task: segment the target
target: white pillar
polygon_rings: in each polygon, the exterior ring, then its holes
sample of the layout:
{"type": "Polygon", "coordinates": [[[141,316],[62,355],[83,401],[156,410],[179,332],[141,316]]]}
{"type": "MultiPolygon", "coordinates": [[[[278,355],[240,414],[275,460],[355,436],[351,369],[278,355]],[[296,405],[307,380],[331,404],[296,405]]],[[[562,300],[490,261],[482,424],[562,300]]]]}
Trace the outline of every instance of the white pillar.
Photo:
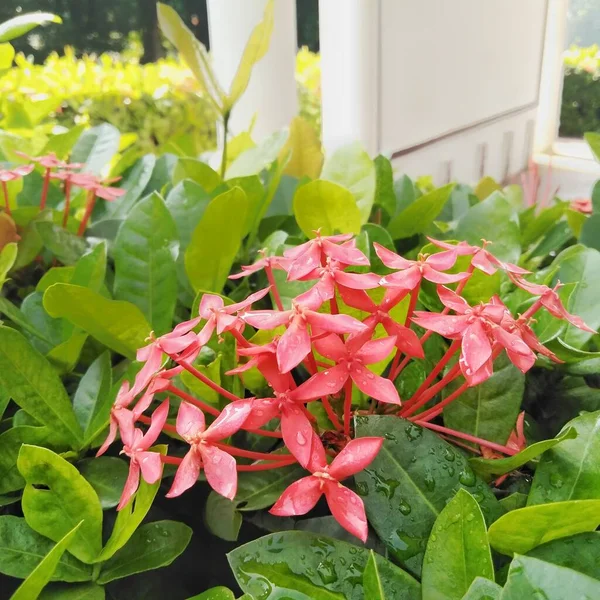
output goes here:
{"type": "MultiPolygon", "coordinates": [[[[298,106],[295,76],[295,60],[297,48],[295,0],[275,0],[275,21],[268,52],[254,67],[248,88],[232,112],[230,128],[233,135],[248,129],[255,117],[253,137],[256,141],[288,125],[297,112],[298,106]]],[[[267,0],[207,0],[212,62],[221,86],[228,90],[251,32],[262,18],[267,0]]]]}
{"type": "Polygon", "coordinates": [[[548,5],[541,78],[540,83],[539,102],[534,139],[534,146],[533,151],[536,153],[550,151],[553,143],[557,139],[559,124],[563,82],[563,55],[566,43],[568,0],[549,0],[548,5]]]}
{"type": "Polygon", "coordinates": [[[319,0],[319,20],[321,63],[322,115],[322,138],[325,149],[330,152],[349,142],[360,140],[370,154],[376,154],[380,149],[379,112],[380,73],[379,46],[379,30],[380,0],[319,0]]]}

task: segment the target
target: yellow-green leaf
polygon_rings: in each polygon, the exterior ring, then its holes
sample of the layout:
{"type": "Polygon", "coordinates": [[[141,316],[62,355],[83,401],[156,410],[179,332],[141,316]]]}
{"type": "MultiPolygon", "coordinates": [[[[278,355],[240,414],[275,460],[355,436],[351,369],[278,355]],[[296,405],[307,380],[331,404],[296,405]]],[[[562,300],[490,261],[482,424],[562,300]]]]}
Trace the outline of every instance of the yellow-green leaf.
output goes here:
{"type": "Polygon", "coordinates": [[[288,140],[281,152],[280,156],[285,154],[289,151],[291,154],[283,173],[297,178],[308,177],[315,180],[319,177],[323,163],[323,154],[320,141],[312,125],[307,121],[298,115],[293,120],[290,126],[290,132],[288,140]]]}

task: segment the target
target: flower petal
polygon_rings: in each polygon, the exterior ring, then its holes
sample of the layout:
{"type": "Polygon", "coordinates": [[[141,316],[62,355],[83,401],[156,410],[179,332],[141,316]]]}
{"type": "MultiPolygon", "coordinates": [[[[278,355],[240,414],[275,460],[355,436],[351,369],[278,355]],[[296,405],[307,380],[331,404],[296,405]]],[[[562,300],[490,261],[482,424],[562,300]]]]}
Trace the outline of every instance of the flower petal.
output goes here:
{"type": "Polygon", "coordinates": [[[462,338],[461,353],[464,360],[466,370],[470,369],[474,373],[478,371],[490,358],[492,354],[492,349],[490,341],[480,321],[476,320],[468,326],[465,330],[462,338]]]}
{"type": "Polygon", "coordinates": [[[325,357],[338,362],[347,355],[346,346],[337,334],[331,334],[314,341],[314,345],[317,351],[318,352],[325,357]]]}
{"type": "Polygon", "coordinates": [[[152,415],[150,426],[143,438],[140,448],[146,450],[155,443],[160,434],[168,416],[169,406],[169,400],[165,399],[152,415]]]}
{"type": "Polygon", "coordinates": [[[415,265],[415,261],[404,259],[394,252],[375,242],[374,241],[373,246],[377,255],[386,267],[393,269],[408,269],[414,265],[415,265]]]}
{"type": "Polygon", "coordinates": [[[96,454],[96,457],[103,455],[111,444],[115,441],[118,428],[117,420],[111,415],[110,419],[109,428],[109,432],[105,440],[102,445],[98,450],[96,454]]]}
{"type": "Polygon", "coordinates": [[[306,468],[312,473],[319,471],[323,471],[327,466],[327,460],[324,446],[318,434],[313,430],[312,440],[311,457],[306,468]]]}
{"type": "Polygon", "coordinates": [[[140,473],[140,468],[136,461],[133,458],[130,463],[128,476],[123,489],[119,503],[116,510],[119,511],[127,505],[137,490],[139,485],[140,473]]]}
{"type": "Polygon", "coordinates": [[[260,310],[258,311],[249,311],[244,314],[243,319],[246,322],[250,325],[258,329],[274,329],[279,326],[287,324],[294,313],[291,311],[286,311],[260,310]]]}
{"type": "Polygon", "coordinates": [[[321,265],[321,249],[318,244],[313,242],[307,249],[306,251],[294,258],[294,259],[289,268],[287,280],[290,281],[295,281],[306,275],[311,271],[321,265]]]}
{"type": "Polygon", "coordinates": [[[354,364],[351,368],[350,375],[357,386],[362,392],[373,398],[383,402],[401,405],[401,401],[397,391],[393,383],[389,380],[374,373],[362,365],[354,364]]]}
{"type": "Polygon", "coordinates": [[[453,267],[456,262],[458,256],[456,251],[454,249],[430,255],[426,260],[425,263],[437,271],[444,271],[449,269],[453,267]]]}
{"type": "Polygon", "coordinates": [[[244,310],[250,306],[254,303],[265,297],[270,291],[271,287],[268,287],[253,293],[244,300],[240,302],[229,305],[224,307],[224,312],[231,314],[240,310],[244,310]]]}
{"type": "Polygon", "coordinates": [[[340,484],[329,481],[325,485],[325,494],[330,511],[334,517],[342,527],[365,543],[368,535],[368,526],[363,502],[361,498],[351,490],[340,484]]]}
{"type": "Polygon", "coordinates": [[[285,444],[293,456],[297,459],[301,466],[306,467],[310,461],[313,438],[313,429],[308,419],[302,410],[298,407],[289,405],[291,403],[283,405],[282,409],[281,424],[281,430],[285,444]]]}
{"type": "Polygon", "coordinates": [[[396,337],[396,347],[405,354],[414,358],[424,358],[424,351],[418,336],[414,331],[397,323],[390,318],[387,318],[383,320],[382,324],[387,333],[396,337]]]}
{"type": "Polygon", "coordinates": [[[373,273],[365,273],[361,274],[355,273],[347,273],[343,271],[337,271],[335,274],[335,279],[338,285],[344,286],[348,288],[359,290],[373,289],[378,287],[381,277],[373,273]]]}
{"type": "Polygon", "coordinates": [[[464,314],[470,307],[466,300],[447,287],[440,285],[437,288],[437,292],[440,299],[444,306],[454,311],[458,314],[464,314]]]}
{"type": "Polygon", "coordinates": [[[382,338],[366,342],[354,356],[366,364],[373,364],[381,361],[388,357],[388,356],[396,346],[396,339],[395,335],[390,337],[382,338]]]}
{"type": "Polygon", "coordinates": [[[241,429],[252,410],[252,399],[235,401],[229,404],[223,409],[221,413],[207,429],[202,438],[207,441],[218,441],[226,438],[232,435],[241,429]]]}
{"type": "Polygon", "coordinates": [[[274,418],[276,418],[280,415],[279,402],[276,398],[264,398],[260,399],[254,399],[252,402],[252,410],[244,423],[243,428],[246,429],[256,429],[264,425],[274,418]]]}
{"type": "Polygon", "coordinates": [[[369,261],[362,251],[356,248],[354,241],[348,241],[340,245],[332,243],[331,238],[327,239],[323,238],[322,245],[323,253],[329,257],[347,265],[365,266],[369,266],[369,261]]]}
{"type": "Polygon", "coordinates": [[[332,462],[329,469],[329,474],[336,479],[340,481],[366,468],[374,459],[377,455],[385,439],[377,437],[366,437],[351,440],[332,462]]]}
{"type": "Polygon", "coordinates": [[[193,445],[183,459],[177,470],[171,487],[169,491],[166,495],[167,498],[172,498],[178,496],[195,485],[198,479],[201,468],[202,461],[200,456],[193,445]]]}
{"type": "Polygon", "coordinates": [[[273,515],[285,517],[286,516],[298,516],[306,514],[314,508],[322,494],[320,480],[312,476],[307,476],[295,482],[288,487],[269,511],[273,515]]]}
{"type": "Polygon", "coordinates": [[[181,402],[176,421],[176,431],[184,440],[191,440],[205,431],[205,417],[203,412],[198,407],[186,402],[181,402]]]}
{"type": "Polygon", "coordinates": [[[453,338],[458,336],[466,327],[468,323],[466,316],[446,315],[421,311],[415,311],[412,321],[419,326],[437,333],[445,337],[453,338]]]}
{"type": "Polygon", "coordinates": [[[324,396],[337,393],[342,389],[349,376],[348,370],[345,365],[338,365],[315,374],[293,391],[293,398],[297,400],[312,400],[324,396]]]}
{"type": "Polygon", "coordinates": [[[349,315],[339,314],[335,315],[318,313],[310,310],[305,312],[305,316],[308,322],[313,326],[328,332],[341,334],[348,333],[357,333],[363,331],[365,328],[364,324],[349,315]]]}
{"type": "Polygon", "coordinates": [[[219,494],[231,500],[235,497],[237,490],[237,477],[236,462],[235,458],[222,450],[210,444],[201,444],[200,451],[202,455],[204,470],[208,484],[219,494]]]}
{"type": "Polygon", "coordinates": [[[199,307],[199,315],[204,319],[209,319],[213,314],[213,310],[218,310],[224,307],[224,301],[222,297],[214,294],[204,294],[200,302],[199,307]]]}
{"type": "Polygon", "coordinates": [[[412,266],[405,270],[397,272],[386,276],[380,280],[380,284],[386,287],[399,288],[403,290],[410,290],[415,289],[422,279],[422,274],[417,266],[412,266]]]}
{"type": "Polygon", "coordinates": [[[425,264],[423,268],[423,277],[427,280],[439,284],[444,284],[453,283],[464,280],[470,276],[469,273],[448,274],[440,272],[425,264]]]}
{"type": "Polygon", "coordinates": [[[341,298],[346,305],[369,313],[375,312],[377,309],[376,305],[366,292],[345,287],[341,287],[339,290],[341,298]]]}
{"type": "Polygon", "coordinates": [[[143,479],[149,484],[154,484],[162,477],[163,465],[161,459],[161,455],[157,452],[152,452],[144,451],[136,453],[136,460],[138,461],[143,479]]]}
{"type": "Polygon", "coordinates": [[[201,346],[204,346],[210,339],[215,329],[216,323],[216,319],[213,314],[206,323],[198,335],[198,341],[201,346]]]}
{"type": "Polygon", "coordinates": [[[299,319],[294,319],[279,341],[277,349],[277,362],[281,373],[286,373],[302,362],[309,353],[311,349],[311,342],[305,323],[299,319]]]}
{"type": "Polygon", "coordinates": [[[162,337],[159,342],[161,348],[165,353],[170,355],[175,354],[179,354],[197,342],[198,336],[191,331],[178,337],[162,337]]]}

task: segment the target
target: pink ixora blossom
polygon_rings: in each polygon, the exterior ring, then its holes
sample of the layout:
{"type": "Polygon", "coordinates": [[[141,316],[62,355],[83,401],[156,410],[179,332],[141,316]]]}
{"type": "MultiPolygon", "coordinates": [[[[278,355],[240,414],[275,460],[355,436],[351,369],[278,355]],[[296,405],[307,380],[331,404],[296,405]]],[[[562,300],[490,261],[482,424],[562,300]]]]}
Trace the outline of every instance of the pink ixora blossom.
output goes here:
{"type": "Polygon", "coordinates": [[[251,265],[245,266],[241,266],[242,271],[238,273],[229,276],[229,279],[239,279],[243,277],[249,276],[265,268],[275,268],[285,270],[288,268],[291,263],[291,259],[287,259],[279,256],[267,256],[265,249],[259,251],[262,257],[251,265]]]}
{"type": "Polygon", "coordinates": [[[203,467],[209,485],[218,493],[227,498],[234,499],[237,489],[237,479],[236,462],[234,458],[214,443],[227,438],[237,432],[244,424],[252,408],[252,400],[242,400],[227,405],[216,420],[206,429],[204,414],[200,409],[186,402],[181,403],[177,416],[176,431],[191,447],[178,468],[171,488],[167,495],[168,498],[178,496],[195,484],[203,467]]]}
{"type": "Polygon", "coordinates": [[[22,166],[18,166],[12,169],[0,169],[0,182],[4,183],[24,177],[33,171],[34,165],[24,165],[22,166]]]}
{"type": "Polygon", "coordinates": [[[349,333],[358,333],[366,329],[362,323],[353,317],[341,314],[334,315],[316,312],[319,304],[315,299],[302,304],[293,301],[291,310],[283,311],[264,310],[260,311],[249,311],[243,317],[245,322],[258,329],[274,329],[283,325],[287,325],[287,330],[280,338],[277,349],[277,361],[281,373],[286,373],[302,362],[311,351],[311,337],[308,330],[308,326],[321,332],[327,332],[340,334],[349,333]]]}
{"type": "Polygon", "coordinates": [[[329,466],[327,463],[325,450],[319,437],[314,433],[312,458],[307,468],[312,474],[299,480],[287,488],[269,512],[278,516],[293,516],[304,515],[314,508],[320,498],[324,494],[331,513],[341,526],[355,536],[365,542],[368,534],[368,526],[362,499],[354,492],[341,484],[340,481],[366,468],[375,458],[383,443],[383,438],[361,438],[350,441],[329,466]]]}
{"type": "Polygon", "coordinates": [[[125,484],[117,510],[121,510],[129,501],[138,488],[140,478],[140,474],[147,483],[152,484],[159,480],[162,474],[162,464],[161,455],[156,452],[149,451],[150,447],[155,443],[166,421],[168,414],[169,403],[166,399],[153,413],[149,429],[145,434],[135,427],[134,418],[132,414],[128,417],[119,418],[119,425],[124,446],[122,452],[130,458],[129,474],[125,484]]]}
{"type": "Polygon", "coordinates": [[[420,255],[416,261],[406,259],[374,242],[374,247],[377,254],[386,267],[398,270],[397,272],[383,277],[380,282],[382,286],[400,288],[406,290],[413,290],[425,279],[433,283],[444,284],[459,282],[468,277],[468,273],[449,274],[443,272],[453,267],[457,259],[457,253],[453,250],[431,255],[420,255]]]}
{"type": "MultiPolygon", "coordinates": [[[[54,152],[51,152],[46,155],[35,157],[30,156],[25,153],[16,151],[15,154],[29,161],[39,164],[46,169],[61,168],[67,167],[67,163],[64,161],[58,158],[54,152]]],[[[83,166],[78,164],[75,168],[79,168],[83,166]]]]}

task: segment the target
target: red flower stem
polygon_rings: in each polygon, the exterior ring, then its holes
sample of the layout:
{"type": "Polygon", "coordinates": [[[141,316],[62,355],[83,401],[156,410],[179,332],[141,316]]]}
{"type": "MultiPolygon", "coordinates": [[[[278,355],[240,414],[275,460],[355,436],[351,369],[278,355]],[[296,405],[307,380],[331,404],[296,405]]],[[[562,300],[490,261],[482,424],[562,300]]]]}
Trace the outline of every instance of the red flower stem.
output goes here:
{"type": "Polygon", "coordinates": [[[453,402],[457,398],[465,391],[469,388],[469,384],[465,381],[461,386],[433,407],[410,419],[414,421],[418,420],[421,421],[429,421],[441,414],[446,406],[453,402]]]}
{"type": "MultiPolygon", "coordinates": [[[[466,272],[469,276],[459,282],[455,291],[457,295],[460,295],[473,274],[475,267],[471,262],[466,272]]],[[[442,314],[446,314],[451,310],[446,306],[442,314]]]]}
{"type": "Polygon", "coordinates": [[[275,438],[282,439],[282,433],[278,431],[272,431],[260,429],[244,429],[243,430],[250,433],[257,435],[261,435],[265,437],[270,437],[275,438]]]}
{"type": "Polygon", "coordinates": [[[213,381],[184,360],[179,360],[174,354],[169,357],[202,382],[204,383],[219,394],[231,401],[238,401],[243,399],[238,397],[214,382],[213,381]]]}
{"type": "Polygon", "coordinates": [[[2,187],[4,199],[4,207],[7,215],[11,216],[11,211],[9,203],[9,199],[8,186],[6,181],[2,181],[2,187]]]}
{"type": "Polygon", "coordinates": [[[70,211],[71,189],[71,181],[67,178],[64,183],[65,205],[63,210],[63,214],[62,227],[66,228],[68,221],[70,211]]]}
{"type": "MultiPolygon", "coordinates": [[[[326,412],[329,419],[337,430],[340,431],[344,428],[343,427],[333,409],[327,397],[323,396],[321,400],[326,412]]],[[[317,362],[311,348],[311,351],[307,357],[307,361],[308,363],[307,367],[309,371],[312,375],[318,372],[317,362]]],[[[331,368],[331,365],[323,365],[327,368],[331,368]]]]}
{"type": "Polygon", "coordinates": [[[316,365],[326,369],[332,368],[336,364],[328,363],[327,363],[323,361],[319,361],[315,360],[316,365]]]}
{"type": "Polygon", "coordinates": [[[87,199],[86,204],[85,212],[77,233],[78,236],[83,236],[95,205],[96,199],[95,190],[89,190],[87,199]]]}
{"type": "Polygon", "coordinates": [[[220,411],[212,406],[192,396],[170,384],[165,390],[179,397],[187,402],[216,417],[220,415],[220,411]]]}
{"type": "Polygon", "coordinates": [[[415,392],[412,397],[404,402],[404,408],[408,408],[417,402],[421,394],[425,392],[430,385],[444,368],[452,357],[460,348],[461,343],[460,340],[454,340],[451,344],[443,357],[432,370],[424,381],[415,392]]]}
{"type": "Polygon", "coordinates": [[[404,325],[406,327],[410,327],[411,321],[418,299],[420,291],[421,283],[420,281],[413,290],[412,290],[408,309],[404,325]]]}
{"type": "Polygon", "coordinates": [[[230,332],[235,338],[240,345],[244,347],[248,347],[251,345],[249,341],[244,338],[241,332],[234,328],[228,331],[230,331],[230,332]]]}
{"type": "Polygon", "coordinates": [[[335,295],[329,300],[330,306],[330,314],[335,315],[339,314],[339,309],[335,295]]]}
{"type": "MultiPolygon", "coordinates": [[[[177,434],[177,432],[175,426],[165,423],[162,428],[163,431],[172,433],[177,434]]],[[[138,421],[146,425],[151,425],[151,418],[145,415],[141,415],[138,417],[138,421]]]]}
{"type": "Polygon", "coordinates": [[[262,463],[250,465],[237,465],[237,472],[248,472],[261,471],[275,469],[284,467],[289,466],[295,463],[296,459],[295,458],[288,461],[278,461],[275,463],[272,462],[268,463],[262,463]]]}
{"type": "MultiPolygon", "coordinates": [[[[421,285],[420,281],[411,292],[409,305],[404,325],[406,327],[410,327],[412,317],[417,303],[421,285]]],[[[400,367],[398,365],[401,355],[399,348],[397,348],[388,376],[388,378],[392,381],[397,377],[406,364],[411,358],[407,356],[400,367]]]]}
{"type": "Polygon", "coordinates": [[[161,455],[161,462],[165,464],[178,465],[176,466],[180,465],[183,459],[179,457],[175,457],[166,455],[161,455]]]}
{"type": "Polygon", "coordinates": [[[349,376],[344,386],[344,394],[345,392],[344,401],[344,432],[347,437],[351,436],[350,435],[350,425],[352,405],[352,390],[353,384],[352,380],[349,376]]]}
{"type": "Polygon", "coordinates": [[[440,438],[441,437],[446,440],[471,452],[481,455],[481,451],[478,449],[471,446],[467,444],[452,438],[451,437],[444,434],[440,434],[440,438]]]}
{"type": "Polygon", "coordinates": [[[403,417],[406,417],[414,413],[423,406],[430,400],[450,382],[460,375],[460,366],[457,364],[436,384],[432,386],[427,390],[423,392],[417,402],[411,406],[407,407],[403,407],[399,414],[403,417]]]}
{"type": "Polygon", "coordinates": [[[235,456],[257,460],[280,461],[289,461],[290,455],[283,454],[279,455],[266,453],[250,451],[238,448],[225,444],[213,442],[212,445],[217,447],[233,456],[235,456]]]}
{"type": "Polygon", "coordinates": [[[491,442],[481,438],[435,424],[418,420],[414,423],[435,431],[441,433],[471,442],[481,446],[483,446],[510,456],[515,454],[518,452],[505,446],[491,442]]]}
{"type": "Polygon", "coordinates": [[[50,181],[51,169],[47,168],[45,172],[43,186],[41,194],[40,205],[40,211],[44,210],[46,205],[47,198],[49,187],[50,181]]]}
{"type": "Polygon", "coordinates": [[[525,321],[532,317],[542,306],[542,299],[541,297],[536,300],[532,306],[527,309],[519,318],[519,320],[525,321]]]}
{"type": "Polygon", "coordinates": [[[279,311],[284,311],[284,309],[279,292],[276,282],[274,277],[272,268],[270,264],[266,264],[265,268],[265,272],[269,283],[271,285],[271,289],[275,303],[279,311]]]}

